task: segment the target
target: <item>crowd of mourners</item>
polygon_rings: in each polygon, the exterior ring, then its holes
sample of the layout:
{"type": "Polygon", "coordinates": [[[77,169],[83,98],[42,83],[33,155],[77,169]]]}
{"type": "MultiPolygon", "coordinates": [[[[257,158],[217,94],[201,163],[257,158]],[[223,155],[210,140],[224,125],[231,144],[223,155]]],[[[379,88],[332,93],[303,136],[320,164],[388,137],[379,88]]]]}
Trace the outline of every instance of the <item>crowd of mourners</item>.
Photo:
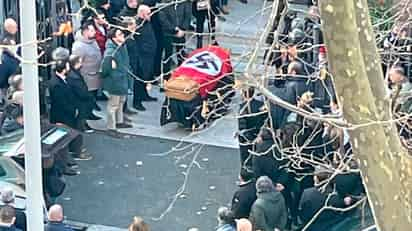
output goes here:
{"type": "MultiPolygon", "coordinates": [[[[46,84],[48,91],[48,117],[42,118],[42,130],[46,131],[55,125],[67,128],[71,132],[70,141],[55,152],[53,159],[43,157],[43,182],[48,215],[46,230],[72,230],[63,224],[63,208],[54,202],[66,187],[62,175],[79,175],[77,160],[88,160],[92,158],[83,145],[82,132],[93,132],[87,121],[103,119],[96,112],[102,110],[96,101],[107,101],[106,124],[108,134],[117,137],[120,129],[132,128],[130,116],[146,109],[144,103],[159,100],[149,94],[151,85],[158,85],[166,95],[161,112],[161,124],[177,122],[187,129],[194,130],[227,113],[234,93],[234,83],[229,51],[219,46],[215,34],[217,19],[224,21],[229,12],[226,1],[204,1],[134,0],[120,1],[96,0],[91,2],[92,8],[83,8],[78,29],[73,31],[74,42],[70,48],[56,47],[51,54],[53,68],[46,84]],[[190,53],[185,46],[189,31],[195,32],[196,50],[190,53]],[[209,28],[210,44],[203,44],[203,30],[206,19],[209,28]],[[205,116],[210,111],[213,115],[205,116]]],[[[241,90],[242,102],[239,106],[238,131],[235,136],[239,139],[240,163],[239,185],[233,196],[230,208],[222,207],[218,210],[218,231],[247,231],[251,230],[274,231],[294,230],[327,231],[342,230],[368,208],[358,166],[353,155],[347,131],[313,119],[309,119],[296,112],[268,101],[269,97],[250,87],[241,90]]],[[[301,110],[316,114],[341,115],[331,77],[328,73],[327,50],[323,43],[316,1],[288,0],[290,6],[297,6],[297,10],[285,9],[285,1],[279,1],[278,14],[266,42],[268,46],[264,55],[264,64],[276,67],[266,87],[273,96],[301,110]]],[[[2,46],[0,69],[0,103],[3,109],[0,134],[7,134],[23,127],[23,80],[19,73],[20,51],[15,45],[19,43],[18,26],[14,19],[9,18],[5,20],[0,42],[2,46]]],[[[396,100],[394,111],[406,114],[411,112],[410,93],[412,86],[410,82],[410,59],[391,53],[395,48],[409,49],[408,29],[396,26],[380,46],[385,50],[382,65],[388,85],[388,91],[396,100]]],[[[15,196],[12,189],[1,189],[0,230],[26,230],[25,214],[13,207],[15,196]]],[[[139,217],[135,217],[128,230],[149,230],[148,225],[139,217]]],[[[403,142],[408,146],[410,138],[407,122],[399,125],[403,142]]],[[[24,167],[24,161],[15,160],[24,167]]]]}

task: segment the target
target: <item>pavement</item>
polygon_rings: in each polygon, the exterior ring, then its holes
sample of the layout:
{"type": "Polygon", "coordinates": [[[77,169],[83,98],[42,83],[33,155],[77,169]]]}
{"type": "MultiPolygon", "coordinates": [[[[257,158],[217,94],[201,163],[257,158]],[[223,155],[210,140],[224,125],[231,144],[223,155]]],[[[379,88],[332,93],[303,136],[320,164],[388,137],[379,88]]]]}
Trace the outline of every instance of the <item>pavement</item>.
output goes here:
{"type": "MultiPolygon", "coordinates": [[[[217,224],[216,213],[219,206],[228,205],[235,189],[239,166],[238,142],[233,136],[238,127],[236,117],[238,98],[234,100],[232,113],[218,120],[207,128],[199,132],[187,132],[173,123],[160,127],[160,112],[164,94],[154,87],[149,94],[156,97],[159,101],[143,103],[147,110],[131,117],[134,128],[120,130],[126,137],[122,139],[116,139],[105,135],[100,131],[85,137],[85,142],[88,149],[94,156],[94,160],[79,162],[80,176],[67,178],[67,187],[65,192],[58,200],[62,203],[68,220],[87,224],[88,230],[111,231],[124,231],[134,215],[142,216],[150,225],[152,230],[171,230],[175,231],[188,230],[214,230],[217,224]],[[175,202],[170,211],[162,219],[157,220],[167,209],[177,192],[184,182],[184,173],[189,167],[193,157],[200,146],[203,146],[189,175],[184,192],[175,202]],[[153,153],[163,153],[163,156],[152,156],[153,153]]],[[[234,0],[229,2],[230,14],[226,16],[226,22],[219,21],[217,25],[218,34],[217,38],[221,46],[232,49],[232,61],[236,75],[243,72],[247,62],[247,54],[252,52],[259,34],[263,30],[270,7],[262,8],[268,1],[252,0],[246,5],[234,0]]],[[[89,123],[94,128],[104,132],[106,125],[104,112],[98,112],[104,119],[89,123]]],[[[188,47],[194,49],[194,39],[188,39],[188,47]]],[[[105,112],[106,102],[99,102],[105,112]]]]}
{"type": "MultiPolygon", "coordinates": [[[[236,116],[238,99],[233,102],[233,112],[217,121],[208,128],[199,132],[193,132],[185,131],[175,124],[169,124],[160,128],[160,112],[164,98],[164,94],[154,87],[149,94],[160,99],[156,102],[144,103],[147,111],[141,112],[137,115],[131,117],[134,128],[128,129],[121,129],[120,131],[125,134],[146,136],[179,141],[193,142],[198,143],[229,148],[238,148],[238,142],[233,136],[237,128],[237,121],[236,116]]],[[[232,49],[232,62],[236,74],[244,72],[247,60],[246,54],[251,53],[257,40],[259,34],[262,32],[271,9],[271,2],[256,0],[252,0],[247,4],[243,4],[238,1],[234,0],[229,2],[230,15],[225,15],[226,22],[218,21],[217,26],[218,40],[221,46],[232,49]]],[[[100,130],[105,130],[106,126],[105,113],[98,113],[104,118],[103,120],[90,122],[91,127],[100,130]]],[[[188,40],[188,47],[194,49],[194,38],[188,40]]],[[[106,105],[104,102],[99,104],[105,110],[106,105]]],[[[207,39],[205,35],[205,43],[207,39]]]]}
{"type": "Polygon", "coordinates": [[[58,201],[64,207],[67,220],[90,224],[99,224],[87,230],[106,230],[115,231],[126,228],[134,216],[142,216],[150,225],[152,230],[173,230],[178,231],[193,228],[200,230],[213,230],[217,223],[216,213],[219,206],[228,205],[236,187],[236,182],[239,169],[238,150],[197,144],[181,143],[163,139],[138,136],[132,136],[121,139],[112,138],[101,133],[94,133],[85,137],[85,142],[90,153],[95,157],[89,161],[79,161],[80,176],[67,177],[67,186],[65,191],[58,201]],[[165,214],[162,219],[157,220],[167,209],[179,189],[184,183],[184,173],[190,169],[183,194],[179,196],[169,213],[165,214]],[[197,160],[191,169],[193,159],[197,160]]]}

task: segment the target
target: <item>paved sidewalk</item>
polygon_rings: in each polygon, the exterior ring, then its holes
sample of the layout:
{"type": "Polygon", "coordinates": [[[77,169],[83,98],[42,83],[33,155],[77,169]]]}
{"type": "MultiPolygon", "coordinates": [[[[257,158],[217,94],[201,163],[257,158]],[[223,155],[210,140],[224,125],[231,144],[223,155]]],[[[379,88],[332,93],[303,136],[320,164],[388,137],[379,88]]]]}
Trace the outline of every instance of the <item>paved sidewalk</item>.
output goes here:
{"type": "MultiPolygon", "coordinates": [[[[159,92],[157,88],[153,88],[150,94],[159,98],[158,102],[143,103],[148,111],[141,112],[137,115],[132,117],[134,127],[130,129],[121,129],[120,132],[128,134],[156,137],[173,140],[200,143],[210,145],[233,148],[238,148],[237,140],[232,136],[237,129],[237,122],[236,117],[237,107],[235,102],[233,106],[233,112],[221,119],[217,121],[210,127],[197,133],[191,133],[180,128],[175,124],[169,124],[160,128],[160,112],[164,97],[164,94],[159,92]]],[[[250,0],[248,4],[243,4],[235,0],[229,1],[230,14],[225,16],[227,22],[218,21],[217,26],[218,34],[218,40],[221,46],[231,49],[233,54],[232,61],[236,73],[243,72],[248,59],[241,56],[252,52],[258,36],[263,30],[268,17],[272,2],[266,2],[266,7],[263,0],[250,0]]],[[[105,120],[95,121],[90,123],[92,127],[101,130],[105,130],[105,120]]],[[[194,48],[194,38],[189,42],[189,47],[194,48]]],[[[105,103],[100,105],[105,111],[105,103]]],[[[104,112],[99,114],[105,116],[104,112]]]]}
{"type": "MultiPolygon", "coordinates": [[[[233,148],[237,148],[238,146],[237,140],[232,136],[237,129],[237,121],[233,112],[223,118],[220,119],[213,123],[210,127],[198,132],[192,133],[181,128],[175,123],[168,124],[163,127],[160,126],[160,114],[161,108],[164,98],[164,94],[159,92],[158,88],[154,87],[150,94],[160,99],[156,102],[145,102],[143,103],[147,110],[131,117],[129,116],[132,120],[133,128],[127,129],[119,129],[120,132],[125,134],[147,136],[179,141],[191,142],[224,147],[233,148]]],[[[100,130],[106,130],[105,112],[102,112],[95,113],[105,118],[99,121],[90,121],[89,124],[94,128],[100,130]]],[[[106,110],[106,103],[101,101],[100,105],[103,110],[104,111],[106,110]]]]}

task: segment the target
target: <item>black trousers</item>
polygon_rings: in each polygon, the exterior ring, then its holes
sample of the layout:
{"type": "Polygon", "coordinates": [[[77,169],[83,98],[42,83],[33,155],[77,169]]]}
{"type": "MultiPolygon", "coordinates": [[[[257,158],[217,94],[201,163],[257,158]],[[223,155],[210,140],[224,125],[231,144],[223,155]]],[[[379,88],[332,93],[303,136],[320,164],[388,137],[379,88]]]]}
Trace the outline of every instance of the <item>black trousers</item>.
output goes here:
{"type": "Polygon", "coordinates": [[[185,43],[186,41],[184,37],[180,38],[168,35],[163,37],[163,44],[162,42],[164,52],[163,65],[163,74],[165,74],[164,79],[167,80],[169,79],[171,74],[172,68],[175,63],[173,58],[176,53],[178,65],[180,65],[184,60],[185,53],[184,52],[185,43]]]}
{"type": "MultiPolygon", "coordinates": [[[[69,152],[71,152],[73,156],[78,156],[81,154],[83,146],[83,137],[80,133],[74,140],[70,142],[69,147],[69,152]]],[[[83,127],[83,123],[82,125],[83,120],[81,119],[77,119],[76,124],[73,125],[75,126],[69,126],[72,128],[81,131],[83,127]]],[[[69,156],[68,158],[70,158],[69,156]]]]}
{"type": "MultiPolygon", "coordinates": [[[[163,33],[161,29],[161,24],[159,19],[158,14],[154,14],[151,18],[151,22],[154,33],[156,38],[157,46],[155,55],[154,60],[154,66],[153,64],[154,74],[155,78],[161,75],[162,58],[163,48],[164,50],[163,43],[163,37],[164,37],[163,33]]],[[[155,8],[151,11],[155,12],[155,8]]]]}
{"type": "Polygon", "coordinates": [[[199,48],[203,47],[203,34],[202,36],[204,25],[207,18],[208,22],[208,26],[210,35],[210,37],[213,41],[217,39],[215,35],[216,31],[216,15],[218,14],[219,10],[218,10],[216,5],[214,4],[211,5],[211,10],[204,10],[200,11],[196,10],[196,2],[194,2],[193,7],[193,15],[195,16],[196,20],[196,25],[197,43],[196,47],[199,48]]]}
{"type": "Polygon", "coordinates": [[[135,105],[139,104],[148,97],[148,93],[146,88],[147,84],[142,81],[138,80],[135,79],[133,82],[133,105],[135,105]]]}

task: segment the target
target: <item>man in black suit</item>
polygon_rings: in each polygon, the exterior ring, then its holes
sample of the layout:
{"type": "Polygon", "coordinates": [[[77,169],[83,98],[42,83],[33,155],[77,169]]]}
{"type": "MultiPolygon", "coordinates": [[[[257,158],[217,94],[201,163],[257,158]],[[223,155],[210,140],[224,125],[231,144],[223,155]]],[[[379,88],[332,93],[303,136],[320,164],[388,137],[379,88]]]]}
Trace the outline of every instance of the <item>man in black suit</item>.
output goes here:
{"type": "Polygon", "coordinates": [[[251,208],[256,199],[257,199],[256,192],[254,173],[250,171],[249,172],[246,168],[242,168],[240,174],[239,178],[240,178],[239,188],[233,196],[232,201],[231,211],[233,212],[234,218],[238,219],[243,218],[248,218],[250,213],[251,208]]]}
{"type": "MultiPolygon", "coordinates": [[[[69,51],[64,48],[57,48],[52,55],[56,63],[54,72],[49,83],[50,101],[51,99],[50,112],[50,122],[58,124],[59,123],[66,125],[74,129],[80,129],[79,113],[79,109],[76,103],[76,97],[73,91],[67,82],[67,77],[70,70],[69,61],[69,51]]],[[[73,140],[69,146],[69,150],[76,159],[81,160],[88,160],[92,157],[84,151],[82,147],[83,145],[83,141],[82,136],[78,136],[75,140],[73,140]]]]}

